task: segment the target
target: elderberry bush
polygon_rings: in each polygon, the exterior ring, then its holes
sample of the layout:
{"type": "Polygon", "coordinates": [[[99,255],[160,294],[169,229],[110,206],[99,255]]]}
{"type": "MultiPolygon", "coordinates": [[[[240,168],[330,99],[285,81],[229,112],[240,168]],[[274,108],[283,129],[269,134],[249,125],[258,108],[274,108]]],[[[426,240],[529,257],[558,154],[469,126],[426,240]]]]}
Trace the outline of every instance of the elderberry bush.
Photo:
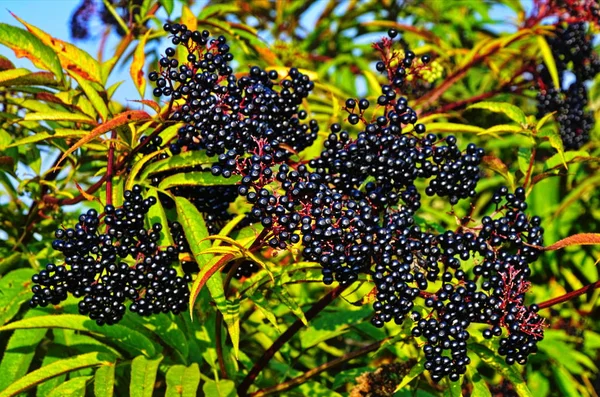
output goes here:
{"type": "Polygon", "coordinates": [[[153,197],[145,199],[141,196],[142,188],[136,184],[131,191],[125,191],[123,206],[116,208],[110,204],[105,206],[103,216],[92,209],[80,215],[78,223],[72,228],[56,230],[52,247],[63,254],[64,258],[61,264],[48,263],[44,270],[33,276],[31,307],[55,305],[66,299],[69,294],[81,299],[78,307],[81,314],[87,315],[99,325],[118,323],[125,313],[128,300],[130,310],[142,316],[171,312],[176,314],[186,309],[189,296],[188,284],[191,276],[180,277],[172,265],[178,260],[176,247],[160,248],[157,244],[163,226],[156,222],[149,230],[144,226],[145,217],[150,207],[157,202],[153,197]]]}

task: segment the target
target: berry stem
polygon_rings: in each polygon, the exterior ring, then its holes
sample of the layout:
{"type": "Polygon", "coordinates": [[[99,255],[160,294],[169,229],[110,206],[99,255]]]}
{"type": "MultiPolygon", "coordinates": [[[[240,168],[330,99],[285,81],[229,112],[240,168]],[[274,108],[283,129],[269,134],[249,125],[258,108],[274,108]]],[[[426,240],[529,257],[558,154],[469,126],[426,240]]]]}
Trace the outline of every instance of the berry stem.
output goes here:
{"type": "MultiPolygon", "coordinates": [[[[300,330],[305,324],[298,318],[293,324],[288,327],[284,333],[280,335],[255,363],[247,375],[243,380],[238,387],[238,395],[242,397],[248,395],[248,390],[258,375],[267,365],[273,356],[300,330]]],[[[350,284],[338,286],[330,291],[318,301],[305,313],[305,317],[308,322],[312,319],[340,295],[350,284]]]]}
{"type": "Polygon", "coordinates": [[[282,392],[290,389],[325,371],[329,370],[337,366],[360,356],[376,350],[385,342],[391,338],[386,338],[382,340],[374,342],[359,349],[348,353],[331,361],[325,363],[308,371],[297,377],[285,382],[250,394],[251,397],[260,397],[282,392]]]}
{"type": "Polygon", "coordinates": [[[599,280],[591,284],[585,286],[579,289],[565,294],[538,304],[540,309],[548,308],[555,305],[562,303],[577,297],[595,289],[600,287],[600,280],[599,280]]]}

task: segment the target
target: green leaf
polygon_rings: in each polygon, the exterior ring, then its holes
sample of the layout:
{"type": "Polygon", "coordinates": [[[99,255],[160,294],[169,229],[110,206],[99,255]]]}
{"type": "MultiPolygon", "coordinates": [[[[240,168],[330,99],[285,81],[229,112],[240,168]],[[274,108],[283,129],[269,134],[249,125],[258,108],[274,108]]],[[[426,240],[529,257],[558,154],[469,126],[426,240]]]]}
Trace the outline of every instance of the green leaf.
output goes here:
{"type": "Polygon", "coordinates": [[[55,75],[60,83],[64,83],[65,80],[62,67],[56,53],[31,33],[20,28],[3,23],[0,23],[0,43],[8,47],[14,51],[16,56],[20,58],[25,57],[31,60],[36,66],[49,71],[55,75]]]}
{"type": "MultiPolygon", "coordinates": [[[[37,348],[47,332],[46,328],[32,329],[16,330],[9,339],[0,364],[0,390],[4,390],[13,382],[21,378],[27,373],[35,354],[37,348]]],[[[47,314],[47,309],[32,309],[27,312],[24,317],[29,318],[45,314],[47,314]]]]}
{"type": "Polygon", "coordinates": [[[165,343],[167,345],[173,348],[180,356],[183,362],[185,363],[188,357],[189,349],[187,341],[184,334],[173,320],[172,315],[168,315],[164,313],[159,313],[158,315],[154,315],[149,318],[141,318],[137,320],[141,322],[149,329],[161,338],[165,343]]]}
{"type": "Polygon", "coordinates": [[[562,139],[559,134],[557,130],[553,126],[549,126],[538,131],[537,136],[541,138],[546,138],[549,142],[552,147],[557,150],[558,154],[560,155],[565,168],[567,168],[563,144],[562,139]]]}
{"type": "Polygon", "coordinates": [[[145,121],[151,118],[145,111],[137,110],[130,110],[120,113],[110,120],[104,123],[99,125],[91,131],[87,135],[67,149],[56,164],[55,168],[71,153],[88,143],[106,133],[129,123],[139,121],[145,121]]]}
{"type": "Polygon", "coordinates": [[[210,257],[209,255],[203,255],[202,252],[211,247],[211,243],[206,239],[209,235],[203,216],[190,201],[182,197],[176,197],[175,200],[179,223],[181,224],[185,235],[195,259],[201,269],[207,264],[210,257]]]}
{"type": "Polygon", "coordinates": [[[4,82],[16,79],[27,75],[31,73],[28,69],[22,68],[18,68],[16,69],[11,69],[0,72],[0,83],[4,83],[4,82]]]}
{"type": "Polygon", "coordinates": [[[532,153],[532,149],[530,148],[524,148],[520,147],[519,149],[518,147],[518,161],[519,169],[523,175],[526,175],[529,166],[532,153]]]}
{"type": "Polygon", "coordinates": [[[87,382],[93,378],[92,376],[80,376],[69,380],[63,383],[52,390],[45,397],[84,397],[86,388],[87,382]]]}
{"type": "Polygon", "coordinates": [[[518,396],[523,397],[533,397],[533,396],[527,385],[516,367],[508,365],[502,358],[486,347],[478,344],[469,345],[472,351],[476,353],[481,359],[485,363],[499,373],[503,375],[506,379],[512,383],[518,396]]]}
{"type": "Polygon", "coordinates": [[[205,396],[218,397],[236,397],[235,383],[231,380],[220,380],[219,381],[207,380],[204,384],[202,388],[205,396]]]}
{"type": "MultiPolygon", "coordinates": [[[[56,344],[51,344],[48,348],[44,355],[41,365],[42,367],[69,357],[68,352],[63,346],[56,344]]],[[[66,381],[66,374],[62,374],[46,381],[37,386],[36,397],[44,397],[51,391],[66,381]]],[[[55,341],[64,339],[64,330],[61,334],[60,330],[54,336],[55,341]]]]}
{"type": "Polygon", "coordinates": [[[561,393],[560,395],[566,397],[576,397],[581,396],[576,387],[577,381],[566,369],[559,364],[555,363],[556,364],[550,366],[559,389],[561,393]]]}
{"type": "Polygon", "coordinates": [[[550,391],[550,383],[547,377],[537,371],[530,373],[527,377],[528,385],[532,392],[536,397],[545,397],[549,395],[550,391]]]}
{"type": "Polygon", "coordinates": [[[561,85],[560,86],[559,74],[556,65],[554,57],[551,49],[546,40],[544,36],[537,36],[537,40],[538,46],[545,64],[551,77],[553,84],[556,89],[560,89],[561,85]]]}
{"type": "Polygon", "coordinates": [[[358,323],[367,316],[369,316],[372,312],[370,305],[366,305],[358,310],[348,310],[348,309],[332,311],[324,311],[311,321],[311,326],[302,330],[299,335],[302,348],[307,349],[329,339],[345,333],[351,325],[358,323]]]}
{"type": "Polygon", "coordinates": [[[198,20],[210,18],[216,16],[225,14],[234,13],[239,10],[239,6],[235,4],[212,4],[208,3],[200,12],[198,15],[198,20]]]}
{"type": "Polygon", "coordinates": [[[427,132],[434,133],[442,132],[461,133],[473,133],[480,134],[486,132],[483,128],[471,125],[456,123],[442,122],[437,123],[432,123],[426,125],[427,132]]]}
{"type": "Polygon", "coordinates": [[[30,299],[32,295],[30,288],[31,278],[35,272],[32,268],[24,268],[22,269],[13,270],[0,279],[0,326],[11,320],[18,312],[22,303],[30,299]]]}
{"type": "Polygon", "coordinates": [[[225,178],[221,176],[215,176],[208,172],[201,172],[189,172],[176,174],[165,178],[159,185],[159,189],[168,189],[175,186],[203,186],[226,185],[234,185],[240,181],[242,176],[234,175],[228,178],[225,178]]]}
{"type": "Polygon", "coordinates": [[[94,381],[94,393],[95,397],[112,397],[114,392],[115,382],[115,365],[111,363],[109,364],[100,366],[95,372],[94,381]]]}
{"type": "Polygon", "coordinates": [[[468,374],[471,380],[473,388],[472,392],[471,397],[492,397],[491,393],[485,380],[481,376],[478,372],[474,371],[471,367],[468,367],[468,374]]]}
{"type": "Polygon", "coordinates": [[[173,12],[174,4],[174,0],[160,0],[159,2],[164,8],[167,14],[169,15],[173,12]]]}
{"type": "Polygon", "coordinates": [[[587,151],[567,151],[562,157],[560,153],[555,154],[549,158],[544,162],[544,169],[547,170],[555,168],[562,165],[565,163],[569,164],[573,162],[584,161],[599,161],[598,157],[591,157],[587,151]]]}
{"type": "Polygon", "coordinates": [[[290,296],[289,292],[282,286],[277,286],[272,288],[272,292],[276,295],[283,304],[291,310],[293,314],[294,314],[302,321],[305,326],[308,326],[308,322],[302,309],[294,298],[290,296]]]}
{"type": "MultiPolygon", "coordinates": [[[[140,180],[146,180],[149,176],[158,172],[170,171],[204,165],[213,164],[216,159],[207,156],[205,151],[188,151],[171,157],[148,164],[144,169],[140,177],[140,180]]],[[[176,131],[179,127],[179,125],[169,127],[169,129],[174,128],[176,131]]]]}
{"type": "Polygon", "coordinates": [[[491,127],[480,133],[477,135],[493,135],[495,136],[499,134],[516,134],[521,133],[525,131],[522,127],[508,124],[502,124],[496,125],[491,127]]]}
{"type": "Polygon", "coordinates": [[[175,244],[172,235],[169,231],[166,225],[168,225],[168,219],[164,207],[159,199],[157,190],[153,187],[148,187],[147,197],[152,197],[156,198],[156,204],[150,207],[148,211],[147,217],[151,225],[158,223],[163,225],[163,229],[160,234],[160,238],[158,241],[159,246],[174,246],[175,244]]]}
{"type": "Polygon", "coordinates": [[[162,355],[155,359],[149,359],[143,356],[138,356],[132,360],[131,369],[131,376],[130,389],[129,397],[152,397],[153,395],[158,367],[163,358],[162,355]]]}
{"type": "Polygon", "coordinates": [[[34,135],[28,136],[17,141],[7,147],[18,147],[24,145],[38,142],[46,140],[58,139],[67,138],[80,138],[90,132],[89,131],[61,128],[57,128],[53,130],[53,133],[39,132],[34,135]]]}
{"type": "Polygon", "coordinates": [[[198,395],[198,389],[200,382],[200,372],[197,362],[187,367],[181,365],[177,365],[170,367],[166,374],[166,379],[167,387],[165,397],[194,397],[198,395]]]}
{"type": "Polygon", "coordinates": [[[109,110],[104,100],[90,82],[79,75],[73,72],[72,76],[77,82],[89,100],[96,111],[100,116],[103,122],[108,120],[109,116],[109,110]]]}
{"type": "Polygon", "coordinates": [[[543,128],[547,121],[554,116],[555,112],[551,112],[543,116],[537,123],[535,128],[536,132],[543,128]]]}
{"type": "Polygon", "coordinates": [[[512,120],[518,123],[524,127],[527,125],[527,119],[525,113],[520,109],[516,106],[509,103],[501,102],[479,102],[468,107],[467,109],[483,109],[491,111],[497,113],[501,113],[505,115],[512,120]]]}
{"type": "Polygon", "coordinates": [[[57,328],[70,329],[85,332],[91,332],[105,336],[110,341],[130,351],[144,354],[148,356],[153,356],[156,351],[154,343],[144,335],[137,331],[119,324],[108,326],[99,326],[92,320],[85,316],[72,314],[55,315],[39,316],[10,323],[0,328],[0,331],[4,331],[20,329],[49,328],[57,328]]]}
{"type": "Polygon", "coordinates": [[[0,393],[0,397],[10,397],[15,396],[51,378],[74,371],[85,368],[94,367],[100,365],[109,365],[115,358],[104,353],[92,353],[84,354],[61,360],[40,368],[27,374],[12,384],[0,393]]]}
{"type": "MultiPolygon", "coordinates": [[[[154,158],[160,155],[165,153],[166,149],[162,149],[150,153],[145,155],[140,159],[135,162],[130,171],[125,185],[125,190],[131,190],[136,183],[138,182],[137,178],[138,174],[145,165],[154,158]]],[[[145,181],[147,179],[142,177],[141,181],[145,181]]]]}
{"type": "MultiPolygon", "coordinates": [[[[176,197],[175,199],[179,222],[182,226],[194,257],[200,268],[200,274],[206,273],[208,269],[217,269],[225,265],[219,263],[219,257],[203,254],[204,251],[210,248],[211,244],[206,238],[209,234],[202,215],[187,199],[180,197],[176,197]]],[[[189,303],[191,316],[195,301],[202,286],[206,285],[218,309],[222,314],[233,342],[234,354],[237,356],[239,352],[239,304],[234,304],[226,299],[221,273],[216,271],[201,277],[200,275],[194,280],[190,294],[190,299],[189,303]]]]}
{"type": "Polygon", "coordinates": [[[27,113],[24,117],[24,121],[65,121],[80,122],[95,125],[96,121],[89,116],[79,113],[68,112],[58,111],[54,111],[50,113],[43,112],[39,112],[27,113]]]}

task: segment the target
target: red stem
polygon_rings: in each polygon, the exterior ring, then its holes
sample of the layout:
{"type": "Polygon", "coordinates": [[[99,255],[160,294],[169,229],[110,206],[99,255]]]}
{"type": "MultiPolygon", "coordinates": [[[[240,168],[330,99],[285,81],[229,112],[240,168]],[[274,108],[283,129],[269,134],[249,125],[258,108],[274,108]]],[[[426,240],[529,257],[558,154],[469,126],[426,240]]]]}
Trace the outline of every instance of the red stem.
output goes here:
{"type": "Polygon", "coordinates": [[[539,304],[538,305],[540,309],[548,308],[555,305],[559,304],[577,297],[595,289],[600,287],[600,280],[599,280],[591,284],[585,286],[577,290],[573,291],[552,299],[546,301],[539,304]]]}
{"type": "MultiPolygon", "coordinates": [[[[163,130],[171,124],[169,123],[162,123],[145,140],[138,145],[124,158],[113,167],[113,172],[116,173],[122,170],[141,149],[157,135],[163,130]]],[[[48,195],[43,196],[43,201],[52,205],[74,205],[84,200],[86,198],[81,194],[69,199],[58,199],[52,196],[48,195]]],[[[89,187],[86,191],[87,194],[92,194],[102,187],[102,186],[108,179],[108,171],[98,181],[89,187]]]]}
{"type": "Polygon", "coordinates": [[[107,164],[106,181],[106,205],[112,205],[113,191],[113,187],[114,159],[114,155],[115,147],[114,142],[116,138],[116,131],[114,128],[111,133],[111,138],[110,136],[111,141],[109,145],[107,164]]]}

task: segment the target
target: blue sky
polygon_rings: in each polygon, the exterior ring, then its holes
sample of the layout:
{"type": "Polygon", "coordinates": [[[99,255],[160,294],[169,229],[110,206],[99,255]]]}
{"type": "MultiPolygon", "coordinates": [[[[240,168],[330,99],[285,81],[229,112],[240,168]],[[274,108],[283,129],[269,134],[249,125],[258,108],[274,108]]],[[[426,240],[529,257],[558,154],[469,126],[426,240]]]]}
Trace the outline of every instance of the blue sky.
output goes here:
{"type": "MultiPolygon", "coordinates": [[[[80,0],[0,0],[0,22],[22,27],[19,22],[10,15],[9,11],[15,14],[27,22],[36,26],[57,38],[65,41],[72,42],[69,30],[69,21],[74,10],[79,4],[80,0]]],[[[120,101],[133,100],[139,100],[140,96],[129,76],[129,69],[127,67],[115,71],[109,80],[108,85],[112,84],[118,81],[124,81],[115,94],[115,98],[120,101]]],[[[36,69],[27,59],[16,59],[13,52],[4,46],[0,46],[0,54],[5,56],[14,62],[17,66],[36,69]]],[[[99,43],[99,40],[75,41],[77,46],[91,54],[95,59],[99,43]]],[[[112,36],[107,44],[107,55],[113,49],[118,41],[117,36],[112,36]]],[[[139,104],[130,102],[129,107],[140,108],[139,104]]],[[[146,98],[151,94],[150,90],[147,86],[146,93],[146,98]]]]}

